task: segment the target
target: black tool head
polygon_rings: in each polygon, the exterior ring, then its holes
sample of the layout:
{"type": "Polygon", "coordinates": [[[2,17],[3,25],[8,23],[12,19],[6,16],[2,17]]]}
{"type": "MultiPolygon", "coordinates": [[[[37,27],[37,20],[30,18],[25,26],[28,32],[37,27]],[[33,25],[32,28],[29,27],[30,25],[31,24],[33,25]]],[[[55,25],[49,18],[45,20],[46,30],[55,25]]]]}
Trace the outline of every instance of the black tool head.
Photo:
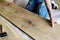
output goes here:
{"type": "Polygon", "coordinates": [[[7,33],[5,32],[1,33],[0,32],[0,37],[4,37],[7,36],[7,33]]]}

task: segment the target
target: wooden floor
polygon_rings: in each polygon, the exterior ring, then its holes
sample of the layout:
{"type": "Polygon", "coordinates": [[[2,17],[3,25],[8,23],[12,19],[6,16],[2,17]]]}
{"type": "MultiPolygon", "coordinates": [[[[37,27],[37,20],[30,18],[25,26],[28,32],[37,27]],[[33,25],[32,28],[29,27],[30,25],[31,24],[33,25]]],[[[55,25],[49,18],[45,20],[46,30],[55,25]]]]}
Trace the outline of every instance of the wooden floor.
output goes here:
{"type": "Polygon", "coordinates": [[[7,32],[7,36],[5,37],[0,37],[0,40],[26,40],[26,39],[23,35],[19,34],[16,30],[12,28],[14,26],[10,24],[6,24],[8,23],[4,20],[5,21],[1,20],[4,18],[0,19],[0,23],[1,23],[4,29],[4,32],[7,32]]]}
{"type": "MultiPolygon", "coordinates": [[[[60,28],[60,25],[54,24],[54,27],[52,27],[49,25],[49,21],[45,19],[42,18],[36,14],[35,14],[24,9],[15,5],[15,4],[2,3],[2,5],[0,2],[0,14],[6,18],[8,20],[14,24],[21,29],[26,33],[36,40],[60,40],[60,30],[59,32],[60,28]]],[[[8,32],[10,33],[9,30],[8,32]]],[[[17,40],[19,40],[18,38],[17,40]]],[[[10,29],[10,31],[11,31],[11,30],[10,29]]],[[[1,39],[1,38],[0,37],[0,39],[1,39]]],[[[2,40],[3,40],[3,39],[2,38],[2,40]]]]}
{"type": "MultiPolygon", "coordinates": [[[[2,24],[3,28],[3,32],[6,32],[7,34],[7,36],[5,37],[0,37],[0,40],[32,40],[32,38],[31,38],[22,31],[17,28],[4,18],[1,16],[0,17],[0,24],[2,24]]],[[[1,31],[1,30],[0,29],[0,31],[1,31]]]]}

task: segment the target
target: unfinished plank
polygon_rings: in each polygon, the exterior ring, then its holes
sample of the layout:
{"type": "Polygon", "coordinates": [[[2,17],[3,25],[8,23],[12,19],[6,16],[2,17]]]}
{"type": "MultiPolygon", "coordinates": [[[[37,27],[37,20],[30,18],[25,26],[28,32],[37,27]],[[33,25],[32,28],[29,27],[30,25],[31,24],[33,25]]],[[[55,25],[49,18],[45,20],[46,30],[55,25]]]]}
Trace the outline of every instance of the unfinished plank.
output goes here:
{"type": "MultiPolygon", "coordinates": [[[[1,20],[0,18],[0,23],[1,23],[3,27],[4,25],[4,31],[7,32],[7,36],[5,37],[0,37],[0,40],[27,40],[26,37],[18,32],[20,30],[17,31],[14,27],[16,26],[14,26],[2,17],[0,15],[1,20]]],[[[31,40],[30,38],[29,40],[31,40]]]]}
{"type": "Polygon", "coordinates": [[[4,16],[6,18],[13,23],[18,27],[23,30],[28,34],[34,38],[36,40],[60,40],[60,30],[59,32],[60,28],[60,25],[55,24],[55,27],[53,28],[51,28],[48,21],[42,18],[35,14],[24,9],[15,5],[14,7],[14,4],[11,4],[10,7],[8,6],[9,7],[5,6],[4,5],[3,10],[0,6],[0,14],[4,16]],[[11,7],[11,5],[12,5],[12,6],[11,7]]]}
{"type": "Polygon", "coordinates": [[[4,37],[5,38],[0,38],[0,40],[5,40],[3,39],[9,40],[34,40],[32,38],[27,35],[21,30],[20,30],[14,26],[14,25],[9,22],[4,18],[1,16],[0,15],[1,20],[0,18],[0,23],[1,23],[3,27],[4,25],[4,32],[7,32],[8,36],[4,37]],[[7,31],[7,29],[8,29],[8,30],[7,31]],[[9,39],[7,39],[7,38],[8,38],[9,39]],[[11,38],[12,38],[13,39],[11,39],[11,38]]]}

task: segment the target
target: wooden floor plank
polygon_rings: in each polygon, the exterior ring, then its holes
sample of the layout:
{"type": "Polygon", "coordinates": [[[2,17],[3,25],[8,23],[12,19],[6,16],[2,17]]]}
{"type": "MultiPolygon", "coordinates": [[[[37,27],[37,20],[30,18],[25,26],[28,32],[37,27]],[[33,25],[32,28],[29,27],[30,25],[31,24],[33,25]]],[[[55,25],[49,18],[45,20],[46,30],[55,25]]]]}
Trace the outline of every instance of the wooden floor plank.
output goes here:
{"type": "Polygon", "coordinates": [[[0,16],[1,20],[0,18],[0,22],[2,25],[5,33],[6,31],[7,35],[6,37],[0,37],[0,40],[26,40],[26,38],[24,36],[17,32],[17,30],[13,28],[14,26],[6,21],[7,20],[3,19],[4,18],[0,16]]]}
{"type": "Polygon", "coordinates": [[[53,26],[51,29],[51,26],[50,26],[48,21],[47,20],[40,17],[38,15],[28,11],[24,9],[13,4],[11,4],[11,5],[3,7],[0,7],[0,14],[2,15],[13,23],[18,27],[24,31],[31,36],[36,40],[60,40],[60,31],[59,31],[60,29],[60,25],[55,24],[53,29],[53,26]]]}

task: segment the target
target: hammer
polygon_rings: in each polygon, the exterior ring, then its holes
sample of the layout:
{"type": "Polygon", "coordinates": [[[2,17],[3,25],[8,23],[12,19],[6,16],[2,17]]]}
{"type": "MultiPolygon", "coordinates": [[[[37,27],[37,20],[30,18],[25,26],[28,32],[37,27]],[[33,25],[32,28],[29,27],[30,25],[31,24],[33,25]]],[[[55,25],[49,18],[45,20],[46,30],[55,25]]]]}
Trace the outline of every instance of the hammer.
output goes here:
{"type": "Polygon", "coordinates": [[[4,30],[1,24],[0,25],[0,37],[4,37],[8,35],[6,34],[8,33],[4,32],[4,30]]]}

